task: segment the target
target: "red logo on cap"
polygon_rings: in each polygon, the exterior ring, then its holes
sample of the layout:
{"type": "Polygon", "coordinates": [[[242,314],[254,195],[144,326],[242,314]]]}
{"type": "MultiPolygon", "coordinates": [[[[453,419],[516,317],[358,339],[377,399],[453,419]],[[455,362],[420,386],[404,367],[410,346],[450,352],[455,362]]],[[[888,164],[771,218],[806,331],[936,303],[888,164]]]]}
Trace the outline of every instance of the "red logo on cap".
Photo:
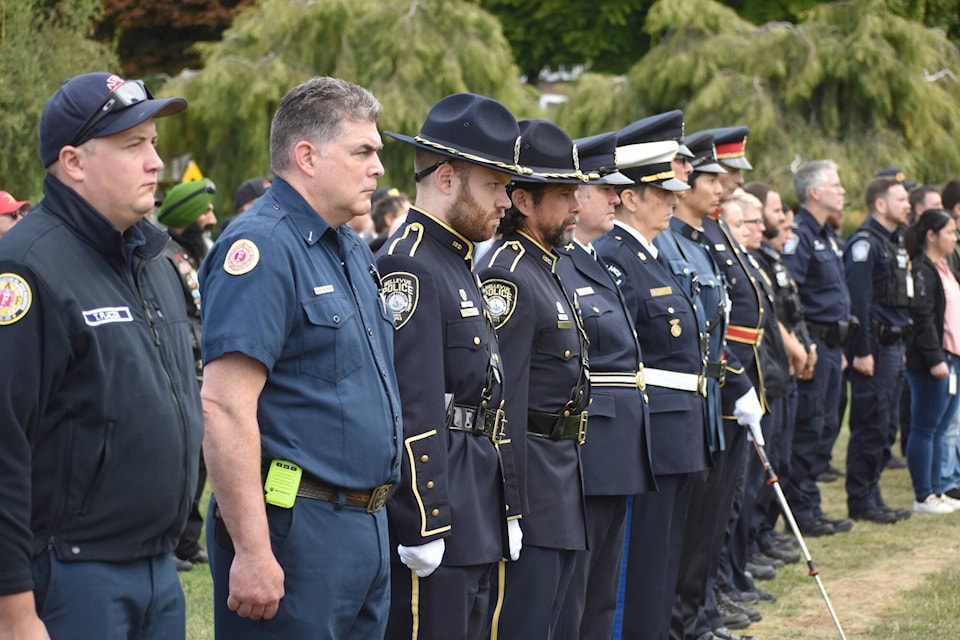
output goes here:
{"type": "Polygon", "coordinates": [[[111,93],[124,83],[123,79],[116,75],[112,75],[106,80],[108,90],[111,93]]]}

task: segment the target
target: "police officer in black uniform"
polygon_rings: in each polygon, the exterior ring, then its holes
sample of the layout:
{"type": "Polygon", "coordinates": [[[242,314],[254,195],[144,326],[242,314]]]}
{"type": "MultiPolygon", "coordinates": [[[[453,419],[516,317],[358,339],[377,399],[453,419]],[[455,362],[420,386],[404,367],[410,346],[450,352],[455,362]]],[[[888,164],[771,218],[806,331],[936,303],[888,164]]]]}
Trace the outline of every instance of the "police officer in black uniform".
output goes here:
{"type": "Polygon", "coordinates": [[[500,573],[499,590],[492,618],[492,638],[544,638],[553,635],[574,567],[576,553],[588,548],[580,453],[586,435],[590,389],[587,346],[576,302],[565,293],[554,270],[560,257],[555,250],[569,243],[579,209],[577,187],[589,179],[579,169],[576,148],[569,136],[554,124],[540,119],[520,122],[519,164],[534,170],[534,175],[515,178],[510,191],[512,205],[501,222],[502,238],[490,249],[488,264],[478,271],[504,356],[505,414],[520,488],[524,549],[518,561],[505,563],[500,573]]]}
{"type": "Polygon", "coordinates": [[[808,330],[817,347],[818,358],[812,377],[798,381],[798,407],[790,466],[793,481],[784,489],[804,536],[826,535],[851,530],[853,520],[828,518],[822,510],[820,492],[816,483],[818,475],[827,469],[833,444],[839,431],[838,405],[842,386],[842,346],[856,327],[851,313],[849,292],[846,285],[841,251],[828,222],[830,216],[842,215],[845,191],[839,178],[836,164],[831,161],[810,161],[799,168],[794,177],[795,194],[801,207],[795,216],[796,233],[782,251],[784,263],[798,284],[808,330]]]}
{"type": "Polygon", "coordinates": [[[852,519],[883,523],[892,523],[910,516],[910,510],[895,510],[886,506],[879,488],[880,475],[889,460],[896,433],[904,365],[904,340],[911,325],[909,309],[914,297],[914,282],[911,262],[903,243],[903,233],[910,209],[909,198],[906,188],[896,177],[880,177],[871,181],[866,188],[866,201],[870,215],[848,241],[844,253],[846,281],[850,294],[852,313],[863,321],[848,347],[849,374],[851,389],[846,485],[849,515],[852,519]]]}
{"type": "Polygon", "coordinates": [[[519,129],[511,113],[497,101],[465,92],[448,96],[432,107],[417,137],[387,134],[415,147],[416,201],[402,226],[377,255],[386,303],[395,317],[394,358],[402,400],[405,453],[401,481],[388,502],[392,557],[392,593],[387,638],[480,638],[489,616],[492,578],[501,557],[518,558],[521,544],[520,506],[509,443],[504,442],[503,373],[498,343],[473,268],[474,243],[491,238],[509,201],[505,186],[520,173],[515,152],[519,129]]]}
{"type": "Polygon", "coordinates": [[[581,207],[573,241],[558,251],[562,255],[555,268],[569,297],[577,301],[589,342],[591,376],[590,434],[581,451],[582,457],[589,549],[577,554],[576,565],[555,638],[609,640],[613,629],[622,559],[628,496],[656,489],[650,457],[649,420],[642,369],[643,361],[632,318],[616,285],[591,243],[612,229],[615,207],[620,201],[615,185],[633,184],[631,179],[616,171],[615,156],[617,134],[612,132],[574,141],[579,152],[581,170],[602,176],[594,183],[578,187],[581,207]]]}

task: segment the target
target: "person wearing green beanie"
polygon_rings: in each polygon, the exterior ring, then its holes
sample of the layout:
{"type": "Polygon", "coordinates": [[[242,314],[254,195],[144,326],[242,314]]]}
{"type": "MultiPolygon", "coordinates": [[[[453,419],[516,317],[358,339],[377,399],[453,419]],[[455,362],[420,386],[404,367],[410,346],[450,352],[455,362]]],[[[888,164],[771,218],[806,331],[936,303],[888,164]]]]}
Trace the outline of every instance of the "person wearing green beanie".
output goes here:
{"type": "MultiPolygon", "coordinates": [[[[197,363],[197,380],[202,383],[200,300],[197,271],[208,249],[205,233],[217,223],[212,200],[216,190],[214,183],[207,177],[200,180],[177,184],[169,190],[157,211],[157,221],[166,227],[171,240],[164,249],[164,256],[172,263],[180,278],[193,340],[194,355],[197,363]]],[[[175,550],[175,563],[178,571],[187,571],[193,569],[193,564],[208,562],[206,551],[198,544],[203,523],[199,503],[206,480],[206,470],[201,454],[197,490],[186,525],[175,550]]]]}

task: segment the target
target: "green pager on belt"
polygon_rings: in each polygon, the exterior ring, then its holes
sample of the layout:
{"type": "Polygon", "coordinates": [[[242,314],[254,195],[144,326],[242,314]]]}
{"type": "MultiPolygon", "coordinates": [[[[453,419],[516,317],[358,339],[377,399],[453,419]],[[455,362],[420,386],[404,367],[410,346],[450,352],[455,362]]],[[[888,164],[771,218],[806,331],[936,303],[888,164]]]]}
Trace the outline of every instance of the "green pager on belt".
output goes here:
{"type": "Polygon", "coordinates": [[[292,508],[296,499],[303,472],[299,466],[286,460],[274,459],[270,463],[264,486],[266,503],[283,508],[292,508]]]}

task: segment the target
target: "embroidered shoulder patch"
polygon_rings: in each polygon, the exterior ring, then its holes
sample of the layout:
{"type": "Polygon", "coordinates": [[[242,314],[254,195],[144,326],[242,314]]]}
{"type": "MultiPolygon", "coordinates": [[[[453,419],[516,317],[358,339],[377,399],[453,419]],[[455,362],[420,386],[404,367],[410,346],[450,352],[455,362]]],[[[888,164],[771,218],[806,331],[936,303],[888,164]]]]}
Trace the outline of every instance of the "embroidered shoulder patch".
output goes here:
{"type": "Polygon", "coordinates": [[[795,234],[788,239],[784,245],[782,252],[783,254],[790,255],[795,254],[798,246],[799,240],[799,236],[795,234]]]}
{"type": "Polygon", "coordinates": [[[868,260],[870,249],[870,244],[868,240],[859,240],[850,247],[851,257],[854,262],[864,262],[868,260]]]}
{"type": "Polygon", "coordinates": [[[1,273],[0,278],[0,325],[9,325],[16,322],[26,315],[32,303],[32,292],[28,284],[21,276],[11,273],[1,273]]]}
{"type": "Polygon", "coordinates": [[[608,261],[606,264],[607,271],[608,271],[618,287],[622,286],[625,280],[624,274],[621,268],[617,265],[613,263],[608,261]]]}
{"type": "Polygon", "coordinates": [[[488,310],[496,330],[502,327],[510,318],[516,307],[518,293],[518,289],[515,283],[500,279],[491,279],[483,282],[483,293],[486,300],[488,310]]]}
{"type": "Polygon", "coordinates": [[[254,242],[246,239],[239,239],[232,244],[225,257],[223,267],[224,271],[231,275],[242,275],[248,273],[254,269],[259,262],[260,254],[258,247],[254,242]]]}
{"type": "Polygon", "coordinates": [[[416,275],[406,272],[394,272],[383,278],[381,291],[388,309],[393,315],[395,328],[400,329],[408,322],[416,310],[419,297],[419,280],[416,275]]]}

